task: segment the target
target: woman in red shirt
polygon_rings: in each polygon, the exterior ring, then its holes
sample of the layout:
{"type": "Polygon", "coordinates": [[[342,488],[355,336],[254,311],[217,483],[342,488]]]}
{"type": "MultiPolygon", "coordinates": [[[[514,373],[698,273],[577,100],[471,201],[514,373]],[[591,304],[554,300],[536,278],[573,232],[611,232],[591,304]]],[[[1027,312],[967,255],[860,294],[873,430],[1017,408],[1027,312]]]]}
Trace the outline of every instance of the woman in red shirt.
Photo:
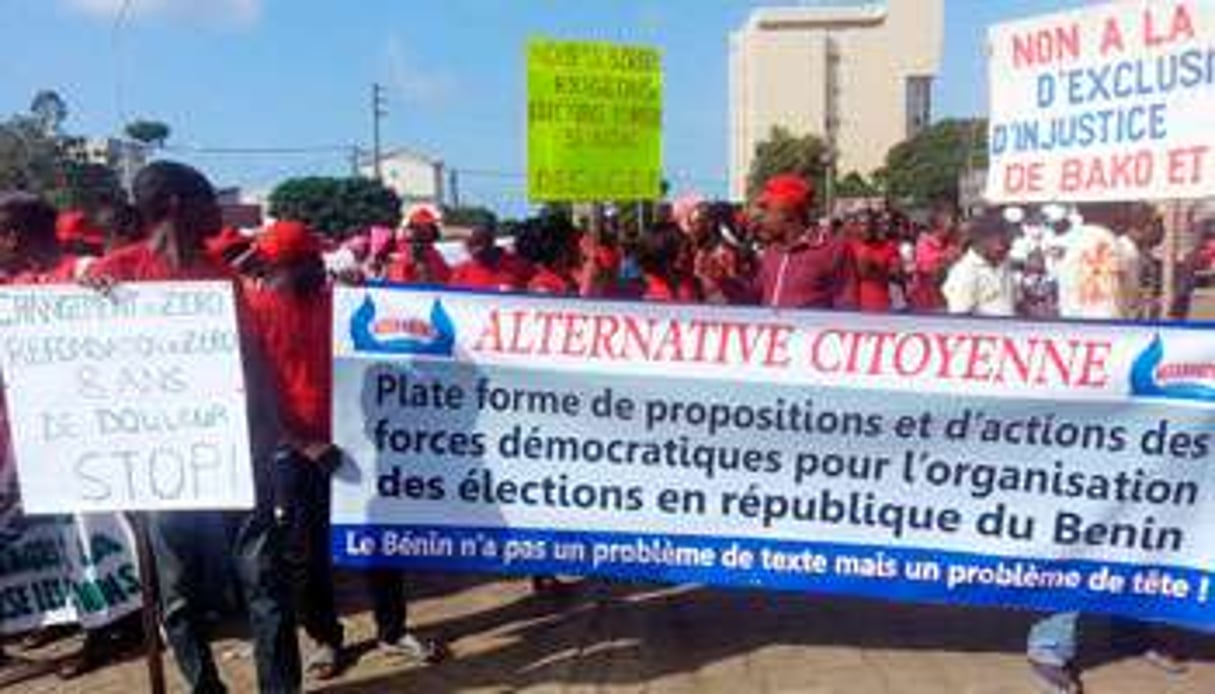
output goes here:
{"type": "Polygon", "coordinates": [[[636,260],[643,274],[645,287],[642,299],[646,301],[691,303],[699,300],[694,281],[679,271],[678,262],[682,247],[682,241],[679,229],[672,224],[662,224],[652,229],[638,240],[635,252],[636,260]]]}
{"type": "Polygon", "coordinates": [[[63,254],[56,235],[57,214],[52,206],[37,196],[19,192],[0,195],[0,281],[17,284],[70,283],[74,281],[75,259],[63,254]]]}
{"type": "Polygon", "coordinates": [[[941,288],[948,271],[961,254],[961,246],[957,239],[953,213],[948,210],[942,209],[934,212],[931,228],[917,239],[914,254],[915,273],[913,277],[909,294],[909,302],[914,312],[942,312],[947,304],[941,288]]]}
{"type": "Polygon", "coordinates": [[[530,264],[512,252],[496,245],[496,231],[486,225],[474,229],[466,242],[466,246],[470,259],[454,267],[449,283],[451,287],[488,291],[520,291],[525,289],[534,272],[530,264]]]}
{"type": "Polygon", "coordinates": [[[856,268],[858,305],[861,311],[883,313],[891,310],[891,283],[902,281],[902,268],[897,242],[890,237],[888,220],[884,216],[868,213],[861,220],[857,236],[849,240],[856,268]]]}
{"type": "Polygon", "coordinates": [[[530,263],[535,271],[527,286],[527,292],[538,294],[575,296],[579,294],[579,283],[575,275],[579,265],[578,239],[574,229],[566,220],[553,218],[528,220],[520,226],[515,236],[515,249],[520,258],[530,263]]]}

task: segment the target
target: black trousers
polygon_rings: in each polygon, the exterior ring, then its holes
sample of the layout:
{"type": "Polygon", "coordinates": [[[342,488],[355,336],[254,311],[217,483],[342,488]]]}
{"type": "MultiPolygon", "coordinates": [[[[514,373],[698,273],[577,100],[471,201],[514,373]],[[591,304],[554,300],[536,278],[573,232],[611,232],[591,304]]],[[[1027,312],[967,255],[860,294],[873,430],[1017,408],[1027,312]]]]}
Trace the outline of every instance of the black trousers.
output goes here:
{"type": "Polygon", "coordinates": [[[259,691],[286,694],[300,691],[301,674],[294,619],[282,565],[282,539],[271,509],[262,506],[251,512],[181,512],[149,514],[149,534],[158,573],[163,626],[177,662],[191,692],[198,694],[215,694],[225,691],[210,650],[206,606],[212,601],[206,584],[207,566],[216,561],[216,554],[229,556],[243,590],[252,637],[259,691]]]}
{"type": "Polygon", "coordinates": [[[343,628],[337,614],[330,536],[330,506],[331,474],[328,467],[284,447],[276,454],[276,515],[280,524],[284,526],[286,538],[285,565],[298,620],[310,638],[320,644],[340,648],[344,638],[343,628]]]}
{"type": "Polygon", "coordinates": [[[371,596],[378,641],[382,643],[392,643],[398,641],[406,632],[407,608],[403,572],[397,569],[376,568],[366,572],[367,586],[371,596]]]}

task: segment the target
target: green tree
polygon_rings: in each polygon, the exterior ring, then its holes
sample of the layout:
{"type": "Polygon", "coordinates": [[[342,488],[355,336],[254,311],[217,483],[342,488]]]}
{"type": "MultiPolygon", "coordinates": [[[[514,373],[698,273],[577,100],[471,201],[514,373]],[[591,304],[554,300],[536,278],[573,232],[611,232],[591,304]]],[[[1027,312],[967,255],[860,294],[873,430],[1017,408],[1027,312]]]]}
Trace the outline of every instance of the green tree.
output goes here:
{"type": "Polygon", "coordinates": [[[115,171],[108,166],[68,159],[60,162],[60,173],[54,186],[42,191],[48,201],[60,209],[94,210],[103,202],[121,199],[124,194],[119,177],[115,171]]]}
{"type": "Polygon", "coordinates": [[[399,226],[401,219],[401,201],[395,193],[378,182],[367,178],[305,177],[285,180],[270,195],[270,214],[277,218],[303,221],[319,232],[335,238],[341,238],[371,225],[399,226]]]}
{"type": "Polygon", "coordinates": [[[768,139],[758,144],[748,177],[749,196],[754,197],[768,179],[776,175],[790,173],[799,175],[813,183],[819,192],[825,189],[828,148],[822,139],[813,135],[796,136],[786,129],[774,126],[768,139]]]}
{"type": "Polygon", "coordinates": [[[0,124],[0,189],[16,189],[34,192],[41,192],[53,185],[61,156],[60,144],[54,139],[46,136],[36,120],[28,116],[16,116],[0,124]]]}
{"type": "Polygon", "coordinates": [[[459,206],[455,207],[445,207],[443,213],[444,225],[466,227],[487,226],[492,227],[496,225],[498,220],[494,212],[485,207],[477,206],[459,206]]]}
{"type": "Polygon", "coordinates": [[[125,129],[126,135],[132,139],[147,146],[163,148],[171,133],[169,126],[163,122],[151,120],[138,119],[128,124],[125,129]]]}
{"type": "Polygon", "coordinates": [[[16,116],[0,124],[0,189],[17,189],[39,194],[61,209],[90,209],[101,201],[121,197],[123,193],[116,173],[107,166],[90,163],[83,159],[83,142],[78,138],[63,136],[48,136],[37,119],[30,116],[16,116]]]}
{"type": "Polygon", "coordinates": [[[969,168],[979,169],[987,166],[987,121],[983,119],[952,119],[939,122],[916,136],[893,147],[887,155],[883,173],[888,195],[903,204],[918,207],[946,201],[956,204],[958,199],[958,183],[960,174],[969,168]]]}
{"type": "Polygon", "coordinates": [[[880,196],[881,192],[879,188],[861,174],[853,171],[841,179],[836,180],[835,195],[840,198],[868,198],[880,196]]]}

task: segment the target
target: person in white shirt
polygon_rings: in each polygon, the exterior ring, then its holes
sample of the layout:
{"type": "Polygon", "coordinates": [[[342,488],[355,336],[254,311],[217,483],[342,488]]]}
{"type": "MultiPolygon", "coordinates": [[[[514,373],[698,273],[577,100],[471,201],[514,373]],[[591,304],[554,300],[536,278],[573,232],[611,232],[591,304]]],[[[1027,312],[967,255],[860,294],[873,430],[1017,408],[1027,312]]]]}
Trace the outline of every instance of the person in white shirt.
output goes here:
{"type": "Polygon", "coordinates": [[[1103,226],[1087,223],[1071,231],[1066,252],[1059,268],[1059,309],[1061,317],[1075,319],[1102,320],[1118,320],[1131,317],[1132,298],[1137,291],[1139,252],[1134,243],[1103,226]]]}
{"type": "Polygon", "coordinates": [[[943,288],[949,312],[953,314],[1001,317],[1015,316],[1017,301],[1016,288],[1009,261],[1011,243],[1010,232],[998,214],[986,214],[972,222],[969,232],[970,248],[950,270],[943,288]]]}
{"type": "MultiPolygon", "coordinates": [[[[1084,221],[1069,231],[1065,254],[1059,268],[1059,313],[1062,318],[1080,319],[1134,320],[1139,312],[1141,288],[1141,264],[1151,259],[1142,257],[1140,248],[1150,248],[1159,242],[1154,233],[1154,212],[1147,205],[1097,204],[1083,209],[1084,221]],[[1115,233],[1109,226],[1125,233],[1115,233]]],[[[1077,611],[1052,614],[1032,626],[1027,641],[1027,658],[1037,681],[1054,692],[1083,692],[1076,660],[1080,639],[1080,615],[1077,611]]],[[[1184,673],[1185,663],[1160,646],[1150,629],[1122,624],[1117,629],[1130,632],[1131,638],[1122,637],[1145,648],[1144,657],[1150,664],[1171,674],[1184,673]]]]}

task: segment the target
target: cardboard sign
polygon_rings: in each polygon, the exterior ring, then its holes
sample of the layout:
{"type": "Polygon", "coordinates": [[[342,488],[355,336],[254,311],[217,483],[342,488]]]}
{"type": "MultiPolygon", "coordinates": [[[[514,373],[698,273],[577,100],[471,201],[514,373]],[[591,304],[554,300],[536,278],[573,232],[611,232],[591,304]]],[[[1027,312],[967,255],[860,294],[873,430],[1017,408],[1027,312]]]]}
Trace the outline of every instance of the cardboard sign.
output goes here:
{"type": "Polygon", "coordinates": [[[75,286],[28,286],[0,288],[0,364],[24,513],[37,514],[130,510],[250,509],[254,497],[242,359],[232,289],[226,282],[122,284],[110,298],[75,286]]]}
{"type": "Polygon", "coordinates": [[[1211,128],[1211,114],[1215,106],[1215,0],[1124,1],[998,25],[989,31],[990,163],[986,196],[990,202],[1113,201],[1199,198],[1215,195],[1215,128],[1211,128]]]}
{"type": "Polygon", "coordinates": [[[535,40],[528,44],[528,197],[535,202],[577,202],[651,200],[661,196],[662,71],[659,52],[654,49],[605,43],[569,42],[535,40]]]}

